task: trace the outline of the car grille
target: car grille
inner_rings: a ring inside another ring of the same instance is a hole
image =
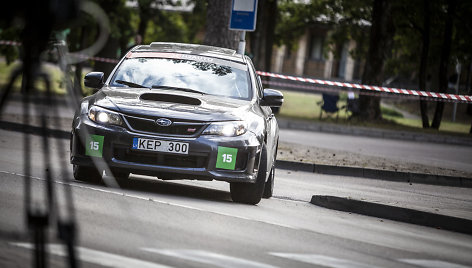
[[[114,158],[118,160],[140,164],[157,165],[172,167],[195,168],[203,168],[207,166],[207,161],[208,157],[204,155],[176,155],[160,153],[148,152],[141,152],[133,151],[127,148],[115,147],[114,150]]]
[[[172,118],[173,123],[169,126],[160,126],[156,124],[155,119],[142,118],[133,116],[125,115],[125,118],[131,128],[136,131],[157,134],[162,134],[178,136],[185,136],[189,137],[196,136],[201,133],[207,124],[202,122],[180,122]]]

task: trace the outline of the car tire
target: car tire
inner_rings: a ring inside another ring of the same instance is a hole
[[[235,202],[254,205],[259,203],[262,198],[266,181],[265,182],[265,177],[267,169],[267,154],[264,146],[261,155],[261,159],[257,176],[255,183],[230,183],[230,191],[232,200]]]
[[[274,182],[275,172],[275,168],[276,167],[272,166],[267,182],[265,183],[264,190],[262,197],[262,198],[267,199],[271,198],[273,196]]]
[[[103,180],[100,174],[95,168],[91,167],[81,166],[77,165],[73,165],[73,175],[75,180],[89,182],[95,183],[99,183]]]
[[[273,160],[272,166],[270,171],[269,176],[266,183],[265,184],[263,195],[262,197],[265,199],[268,199],[272,197],[273,195],[274,186],[275,178],[275,166],[277,155],[278,147],[278,143],[277,141],[276,149]]]

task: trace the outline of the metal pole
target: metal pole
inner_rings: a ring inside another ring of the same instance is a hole
[[[246,33],[245,31],[241,31],[240,38],[239,46],[238,49],[238,53],[242,55],[244,55],[245,51],[245,44],[246,46],[245,37],[245,33]]]
[[[457,80],[455,86],[455,94],[457,95],[459,91],[459,87],[461,71],[461,64],[458,62],[457,61],[456,68],[457,76]],[[453,106],[452,121],[453,122],[457,121],[456,120],[457,106],[457,102],[454,102]]]

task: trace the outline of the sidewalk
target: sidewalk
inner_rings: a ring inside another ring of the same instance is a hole
[[[435,134],[403,131],[355,126],[344,125],[320,122],[312,122],[293,119],[277,118],[278,123],[280,128],[313,131],[361,136],[391,139],[405,140],[425,142],[429,142],[450,144],[472,146],[472,135],[469,137],[456,136],[441,134]]]

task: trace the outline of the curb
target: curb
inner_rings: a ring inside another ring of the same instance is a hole
[[[278,124],[281,129],[289,129],[307,131],[312,131],[329,133],[380,138],[402,140],[406,140],[422,142],[441,143],[459,145],[472,146],[472,138],[457,136],[436,134],[424,133],[418,133],[406,131],[389,130],[383,129],[363,127],[359,126],[339,125],[330,123],[316,122],[310,122],[281,118],[277,118]]]
[[[313,195],[310,203],[322,207],[335,210],[354,213],[369,216],[407,223],[447,230],[471,235],[472,233],[471,225],[472,227],[472,221],[465,219],[455,217],[436,214],[427,212],[404,208],[375,203],[368,202],[333,196],[325,196]]]
[[[472,188],[472,179],[464,177],[439,175],[406,172],[363,168],[359,167],[337,166],[307,163],[286,161],[284,160],[276,160],[276,168],[290,170],[302,171],[330,175],[350,176],[371,179],[399,182],[414,183],[434,185],[457,187]]]

